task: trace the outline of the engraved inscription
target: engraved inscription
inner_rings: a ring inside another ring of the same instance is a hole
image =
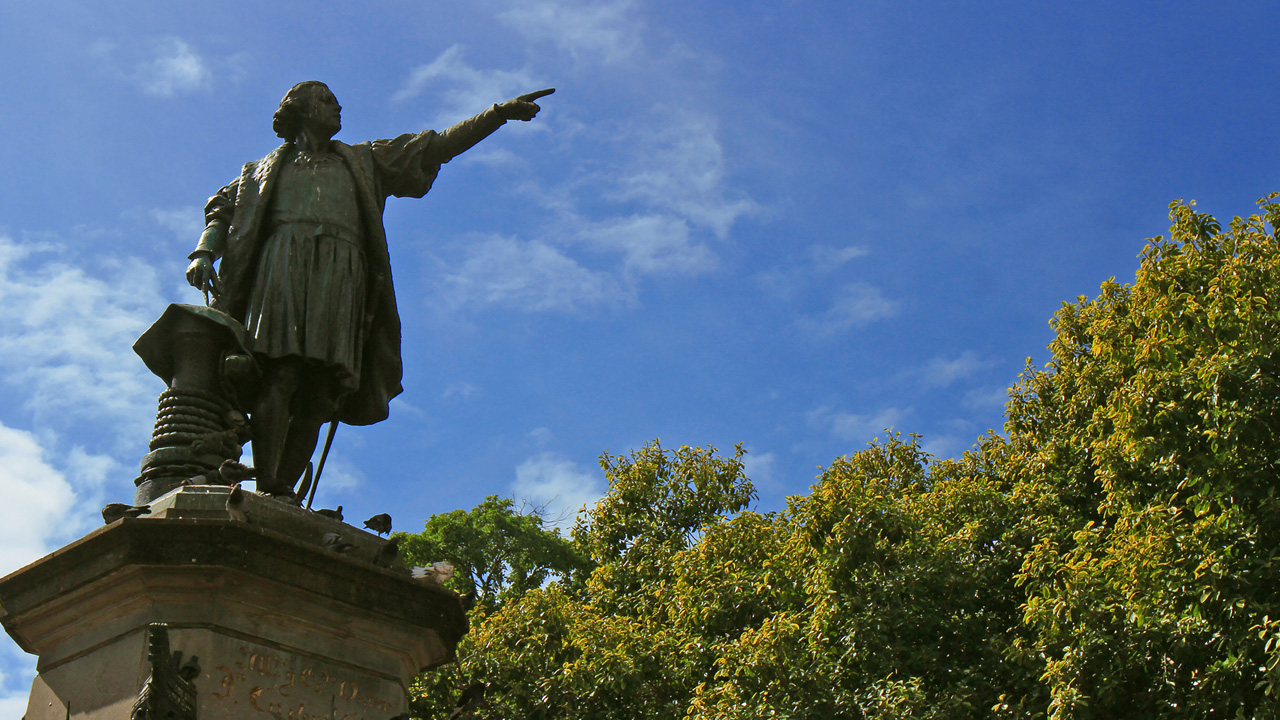
[[[277,654],[243,646],[238,649],[239,658],[228,665],[216,666],[220,690],[211,694],[220,704],[246,705],[254,711],[290,720],[379,720],[388,716],[394,707],[391,702],[361,686],[356,679],[339,677],[324,668],[292,662]]]

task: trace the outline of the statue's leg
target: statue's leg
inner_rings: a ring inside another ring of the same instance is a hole
[[[333,419],[338,408],[334,391],[335,383],[331,371],[326,368],[313,366],[308,368],[299,392],[295,395],[291,422],[279,462],[277,476],[282,484],[287,483],[291,488],[303,472],[314,453],[320,432],[325,423]]]
[[[257,473],[257,488],[259,492],[274,493],[289,492],[291,486],[288,480],[278,480],[281,460],[289,432],[293,400],[301,380],[302,366],[299,358],[271,358],[264,362],[264,375],[260,393],[251,415],[252,442],[254,466]]]

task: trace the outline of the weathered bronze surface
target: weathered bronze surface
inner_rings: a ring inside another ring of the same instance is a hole
[[[132,709],[130,720],[196,720],[196,687],[193,681],[201,672],[197,657],[192,656],[183,664],[181,651],[171,653],[168,626],[163,623],[152,623],[147,630],[147,659],[151,667],[151,671],[142,687]]]
[[[293,487],[313,453],[321,426],[329,419],[362,426],[386,419],[390,400],[401,392],[400,330],[382,214],[387,196],[420,198],[429,191],[441,165],[480,142],[508,120],[532,120],[540,108],[534,101],[554,91],[544,90],[505,101],[442,132],[430,131],[351,145],[332,139],[341,128],[339,103],[324,83],[309,81],[290,88],[274,117],[273,129],[286,142],[264,158],[246,164],[239,177],[218,191],[205,206],[206,227],[191,258],[186,278],[194,287],[214,294],[213,306],[244,324],[264,377],[250,410],[258,490],[280,496],[292,496]]]

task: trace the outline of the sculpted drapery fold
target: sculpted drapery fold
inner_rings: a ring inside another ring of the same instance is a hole
[[[400,322],[392,280],[389,253],[382,218],[386,200],[389,196],[419,198],[429,191],[441,165],[481,141],[505,122],[495,107],[441,132],[429,131],[350,145],[333,140],[329,149],[339,157],[354,179],[361,222],[360,246],[365,258],[363,333],[358,387],[341,402],[338,419],[346,424],[365,425],[386,419],[390,400],[401,392],[402,363],[400,355]],[[205,254],[221,261],[218,273],[220,288],[213,306],[244,322],[269,233],[272,198],[282,165],[296,152],[292,142],[287,142],[265,157],[246,164],[238,178],[212,195],[205,208],[206,229],[191,257]]]

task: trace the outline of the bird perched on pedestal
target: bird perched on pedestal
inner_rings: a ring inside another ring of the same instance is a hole
[[[341,521],[343,520],[343,506],[339,505],[336,509],[320,509],[314,510],[314,513],[326,517]]]
[[[399,547],[399,537],[388,540],[378,551],[373,560],[374,564],[380,567],[390,567],[394,562],[398,556]]]
[[[338,533],[333,532],[324,534],[322,538],[322,546],[326,549],[340,554],[344,554],[355,548],[356,544],[345,539]]]
[[[226,503],[226,509],[231,519],[243,522],[249,522],[248,517],[244,511],[245,493],[238,483],[232,489],[228,496]]]
[[[237,484],[243,481],[255,478],[255,470],[251,467],[231,459],[225,459],[218,468],[219,475],[228,482]]]
[[[411,573],[414,578],[429,583],[439,585],[450,579],[454,571],[454,566],[450,563],[446,561],[437,561],[426,567],[419,566],[412,569]]]
[[[364,527],[369,529],[380,535],[384,535],[389,534],[392,528],[392,520],[389,514],[385,513],[381,513],[370,518],[364,522]]]
[[[110,524],[115,521],[125,517],[135,518],[141,515],[150,513],[150,505],[136,506],[132,506],[121,503],[110,503],[102,508],[102,516],[105,523]]]

